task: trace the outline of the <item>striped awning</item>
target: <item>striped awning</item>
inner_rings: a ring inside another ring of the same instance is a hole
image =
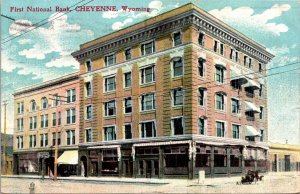
[[[66,150],[68,151],[64,151],[62,155],[58,158],[57,163],[60,164],[65,164],[74,165],[78,164],[78,150]]]
[[[168,145],[181,144],[187,144],[191,142],[190,140],[185,140],[187,141],[176,141],[160,142],[154,142],[142,143],[132,145],[135,147],[139,147],[154,146]]]

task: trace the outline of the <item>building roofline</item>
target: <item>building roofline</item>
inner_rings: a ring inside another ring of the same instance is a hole
[[[43,82],[31,85],[16,89],[13,94],[13,96],[15,96],[30,92],[40,89],[55,85],[61,84],[63,82],[74,80],[79,78],[79,71],[77,72],[65,75],[61,77],[50,80]]]
[[[274,55],[266,51],[266,47],[253,40],[237,30],[207,12],[207,11],[203,10],[197,6],[192,3],[189,3],[182,6],[172,10],[170,10],[159,15],[142,21],[132,25],[120,30],[110,33],[98,38],[92,40],[80,45],[80,50],[73,52],[72,55],[74,57],[78,55],[82,52],[87,52],[90,48],[94,48],[96,46],[100,44],[102,44],[113,39],[117,39],[121,37],[125,34],[131,33],[145,26],[146,25],[152,25],[157,23],[157,20],[162,21],[172,16],[172,14],[176,16],[194,10],[199,13],[207,19],[211,20],[217,24],[218,24],[228,31],[234,35],[236,35],[243,40],[249,43],[255,47],[260,50],[269,57],[273,59]]]

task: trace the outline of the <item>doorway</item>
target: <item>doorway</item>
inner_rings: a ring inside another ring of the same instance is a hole
[[[285,171],[290,171],[291,170],[290,165],[290,155],[285,155]]]
[[[81,161],[80,164],[80,175],[86,177],[87,177],[87,157],[86,156],[82,156],[80,160]]]

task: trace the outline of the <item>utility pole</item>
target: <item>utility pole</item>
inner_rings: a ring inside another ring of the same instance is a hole
[[[6,113],[7,101],[5,101],[7,100],[3,101],[4,111],[4,129],[3,144],[3,162],[2,166],[4,167],[3,169],[2,167],[4,176],[7,172],[6,159]]]

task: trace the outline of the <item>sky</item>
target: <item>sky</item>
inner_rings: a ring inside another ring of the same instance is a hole
[[[79,70],[79,64],[70,54],[79,49],[79,45],[86,42],[123,28],[191,2],[228,24],[252,39],[265,46],[276,57],[267,65],[268,108],[269,142],[300,144],[300,63],[300,35],[300,2],[296,0],[196,0],[192,1],[182,0],[147,0],[141,1],[129,0],[25,0],[1,0],[1,13],[16,20],[14,21],[1,17],[1,100],[8,100],[7,133],[13,133],[13,93],[15,89],[53,79]],[[116,6],[119,11],[107,12],[83,12],[73,11],[68,13],[55,11],[56,6],[63,8],[68,7],[73,8],[80,5],[93,6],[100,5]],[[52,7],[52,12],[26,12],[27,6],[46,8]],[[140,11],[122,11],[122,5],[131,8],[150,8],[150,12]],[[3,132],[3,106],[1,112],[1,129]],[[23,11],[15,13],[16,8],[24,7]],[[33,26],[41,26],[36,28]],[[290,71],[285,73],[280,72]]]

